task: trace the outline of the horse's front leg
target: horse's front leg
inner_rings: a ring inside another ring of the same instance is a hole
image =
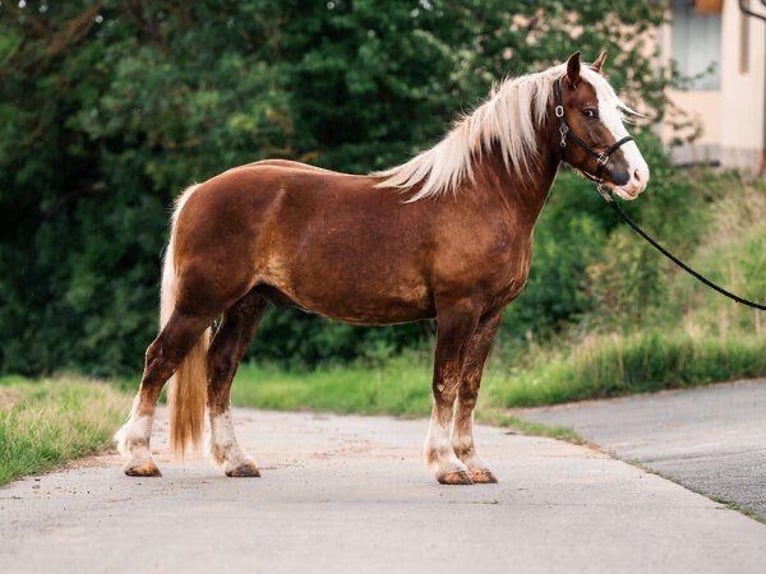
[[[461,305],[452,305],[437,314],[437,336],[432,387],[433,397],[433,408],[425,448],[426,462],[441,484],[472,484],[466,465],[457,458],[451,442],[450,434],[456,397],[459,389],[467,344],[476,328],[478,319],[472,307],[468,302]]]
[[[502,316],[498,314],[481,321],[467,347],[461,384],[459,388],[452,435],[452,445],[457,456],[467,467],[469,476],[474,483],[494,483],[498,481],[487,465],[476,452],[473,433],[474,419],[474,411],[479,392],[483,369]]]

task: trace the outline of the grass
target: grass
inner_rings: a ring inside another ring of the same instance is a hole
[[[111,443],[111,437],[128,410],[130,399],[107,384],[87,381],[70,377],[35,381],[17,377],[0,377],[0,486],[20,476],[47,471],[64,462],[108,448]]]
[[[513,377],[507,377],[493,385],[491,403],[506,407],[535,406],[588,399],[594,399],[693,386],[728,380],[766,376],[766,343],[758,336],[724,338],[720,337],[709,337],[694,339],[683,333],[649,331],[626,336],[618,335],[591,337],[566,352],[541,353],[536,366]]]
[[[728,500],[715,495],[707,495],[703,493],[699,493],[717,503],[720,504],[726,508],[740,513],[754,520],[761,522],[766,522],[766,519],[755,511],[739,503]]]
[[[232,400],[234,404],[253,406],[269,409],[288,410],[308,409],[330,411],[341,413],[392,414],[404,416],[422,416],[430,412],[430,371],[424,356],[414,354],[393,358],[381,366],[370,367],[360,363],[349,365],[325,366],[311,371],[297,370],[287,370],[273,365],[261,366],[252,363],[242,365],[232,388]]]
[[[480,406],[487,410],[535,406],[687,387],[734,379],[766,376],[766,343],[757,335],[745,336],[693,338],[682,332],[649,331],[625,336],[616,334],[590,337],[563,350],[538,350],[530,368],[513,371],[501,360],[492,361],[485,374]],[[390,414],[405,416],[426,416],[430,411],[431,358],[424,354],[412,354],[392,359],[379,366],[355,365],[322,367],[312,371],[287,370],[274,366],[243,365],[232,388],[233,404],[280,410],[310,409],[343,413]],[[487,414],[489,422],[519,426]]]

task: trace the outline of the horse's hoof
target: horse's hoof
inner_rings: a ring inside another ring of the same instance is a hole
[[[225,472],[226,476],[231,477],[260,477],[260,473],[255,464],[251,461],[247,461],[242,463],[233,469]]]
[[[124,469],[124,473],[129,476],[136,477],[161,477],[162,475],[158,467],[151,461],[139,465],[129,466]]]
[[[486,469],[482,469],[480,470],[469,470],[469,475],[471,480],[476,484],[493,484],[498,482],[498,481],[494,474],[490,470]]]
[[[438,477],[438,482],[442,484],[451,485],[470,485],[474,483],[467,472],[461,470],[459,471],[454,471],[448,472]]]

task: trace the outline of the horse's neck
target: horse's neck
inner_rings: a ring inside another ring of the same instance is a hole
[[[475,170],[477,191],[489,195],[501,203],[506,210],[529,226],[533,227],[545,203],[555,178],[560,159],[555,148],[546,141],[541,143],[538,156],[529,162],[529,173],[522,172],[520,166],[507,166],[499,150],[493,150],[482,157]]]

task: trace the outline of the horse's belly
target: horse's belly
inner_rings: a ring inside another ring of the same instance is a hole
[[[300,307],[335,320],[358,325],[383,325],[412,322],[433,317],[436,314],[425,305],[415,304],[411,301],[387,299],[355,301],[348,305],[336,306],[337,305],[323,306],[321,302]]]
[[[424,288],[405,293],[400,291],[393,293],[376,292],[350,293],[346,290],[336,293],[329,293],[319,286],[315,289],[308,285],[297,289],[286,287],[275,287],[288,298],[291,304],[304,310],[336,320],[359,325],[381,325],[416,321],[433,317],[434,311]]]
[[[433,317],[434,313],[432,298],[426,285],[418,281],[396,281],[390,276],[372,276],[353,272],[341,273],[325,270],[309,273],[293,269],[288,273],[267,273],[262,281],[280,292],[289,303],[304,310],[337,320],[355,324],[388,324],[415,321]]]

